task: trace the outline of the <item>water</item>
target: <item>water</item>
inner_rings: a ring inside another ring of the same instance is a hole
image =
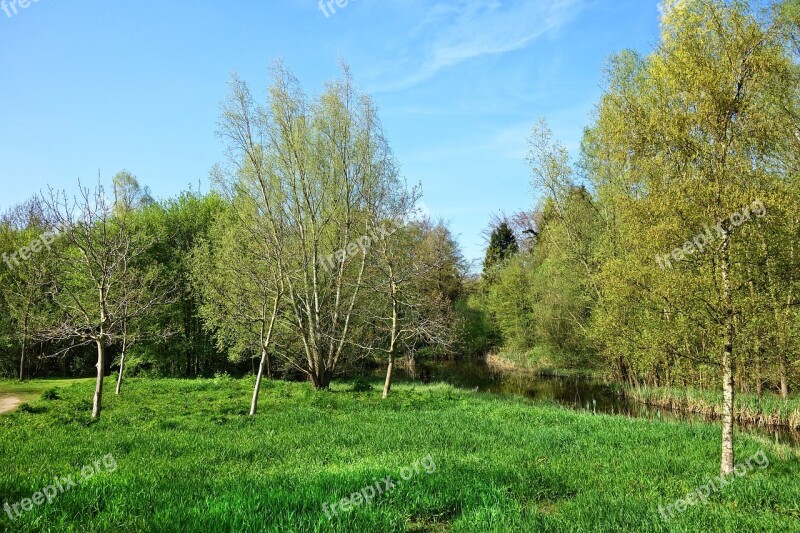
[[[551,401],[575,410],[587,410],[592,412],[641,418],[673,419],[691,422],[701,421],[718,422],[698,414],[676,412],[649,406],[629,399],[620,393],[619,387],[598,380],[570,377],[546,377],[531,373],[499,373],[493,371],[482,361],[457,361],[418,365],[413,373],[404,369],[397,370],[397,379],[404,381],[445,382],[456,387],[494,394],[519,396],[534,400]],[[766,436],[777,442],[800,447],[800,433],[784,428],[766,428],[737,424],[737,430]]]

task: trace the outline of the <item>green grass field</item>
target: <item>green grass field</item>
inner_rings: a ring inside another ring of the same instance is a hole
[[[95,380],[91,378],[82,378],[80,379],[40,379],[21,382],[14,380],[0,380],[0,394],[10,394],[19,398],[24,402],[29,402],[38,399],[44,391],[53,388],[58,388],[67,387],[76,383],[94,383]]]
[[[59,399],[37,400],[28,409],[0,416],[0,505],[17,503],[51,485],[55,477],[77,476],[81,468],[110,455],[116,465],[13,520],[4,512],[0,513],[1,531],[351,531],[355,532],[418,531],[800,531],[800,461],[794,451],[742,435],[736,443],[739,462],[763,449],[770,466],[756,469],[711,496],[707,504],[694,505],[665,523],[658,508],[671,504],[718,475],[719,429],[711,425],[653,421],[576,413],[550,405],[472,393],[441,385],[418,387],[398,385],[390,399],[382,402],[376,382],[372,392],[352,392],[350,384],[338,383],[331,392],[313,392],[308,384],[266,382],[257,419],[247,417],[252,380],[211,380],[128,380],[122,398],[114,397],[112,379],[107,382],[105,409],[100,422],[90,423],[92,384],[84,381],[58,391]],[[322,508],[373,485],[388,475],[397,486],[329,520]],[[429,455],[436,469],[431,474],[419,467],[407,481],[408,469]]]

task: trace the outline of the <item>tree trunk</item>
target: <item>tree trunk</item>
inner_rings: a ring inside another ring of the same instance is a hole
[[[127,324],[124,329],[123,338],[123,342],[121,354],[120,365],[119,373],[116,386],[116,395],[120,395],[124,369],[125,360],[127,348]]]
[[[19,378],[20,382],[24,381],[25,377],[26,352],[27,344],[27,340],[26,335],[23,335],[21,353],[20,361]]]
[[[757,348],[756,355],[756,366],[755,370],[756,374],[756,394],[760,400],[763,395],[763,382],[761,364],[760,348]],[[759,346],[758,341],[757,342],[756,346]]]
[[[780,369],[780,382],[781,396],[784,400],[788,399],[789,393],[789,388],[787,372],[787,367],[785,353],[781,352],[779,355]]]
[[[390,352],[389,354],[387,371],[383,393],[383,399],[386,399],[390,393],[392,381],[392,375],[394,363],[394,353]]]
[[[278,308],[280,299],[280,294],[275,299],[268,328],[265,335],[263,320],[261,327],[261,332],[262,354],[251,403],[250,416],[255,416],[257,412],[260,388],[264,372],[266,365],[269,374],[269,364],[268,351],[278,312]]]
[[[326,390],[330,388],[331,377],[328,371],[324,368],[320,368],[310,374],[310,378],[314,389],[318,391],[322,390]]]
[[[116,395],[120,395],[121,391],[121,385],[123,376],[125,360],[126,351],[124,347],[121,354],[119,373],[116,386]]]
[[[265,364],[267,357],[267,352],[266,348],[262,348],[262,352],[261,359],[256,379],[256,381],[252,398],[250,411],[249,415],[254,417],[257,412],[258,406],[259,393],[263,375]]]
[[[621,383],[629,383],[629,378],[627,368],[623,358],[619,356],[618,361],[618,371]]]
[[[29,308],[26,308],[23,331],[20,361],[19,381],[23,382],[26,376],[25,373],[27,342],[29,335],[29,319],[30,317]]]
[[[94,396],[92,418],[97,420],[100,416],[101,412],[103,385],[105,358],[105,340],[102,335],[97,341],[98,354],[97,373],[96,388]]]
[[[734,435],[734,404],[733,355],[734,315],[732,304],[729,249],[730,245],[730,230],[726,227],[723,235],[721,264],[723,311],[723,345],[722,362],[723,384],[723,415],[721,465],[721,474],[729,474],[733,472],[735,459],[733,443]]]
[[[390,275],[392,278],[390,290],[392,299],[392,323],[388,365],[385,383],[382,398],[386,399],[390,393],[392,381],[392,374],[394,363],[394,358],[396,347],[399,314],[398,310],[399,306],[397,296],[398,289],[394,281],[393,270],[390,264]]]
[[[789,345],[786,337],[791,335],[791,331],[790,327],[791,321],[791,310],[793,305],[794,297],[794,288],[790,284],[786,300],[785,309],[785,320],[779,325],[784,342],[779,353],[780,363],[781,395],[784,400],[788,399],[790,390],[789,391],[788,369],[786,353]],[[795,248],[794,241],[791,241],[790,254],[793,265],[795,258]],[[795,218],[793,221],[796,228],[799,220]]]

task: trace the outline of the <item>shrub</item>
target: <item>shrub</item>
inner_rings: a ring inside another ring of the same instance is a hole
[[[51,388],[44,391],[41,396],[43,400],[51,401],[60,400],[61,398],[56,388]]]
[[[350,392],[369,392],[374,390],[372,383],[368,380],[364,378],[357,378],[353,383],[350,389]]]

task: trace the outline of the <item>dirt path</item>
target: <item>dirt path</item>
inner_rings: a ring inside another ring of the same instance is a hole
[[[8,394],[0,394],[0,414],[2,414],[13,411],[15,409],[22,403],[21,399],[15,396]]]

